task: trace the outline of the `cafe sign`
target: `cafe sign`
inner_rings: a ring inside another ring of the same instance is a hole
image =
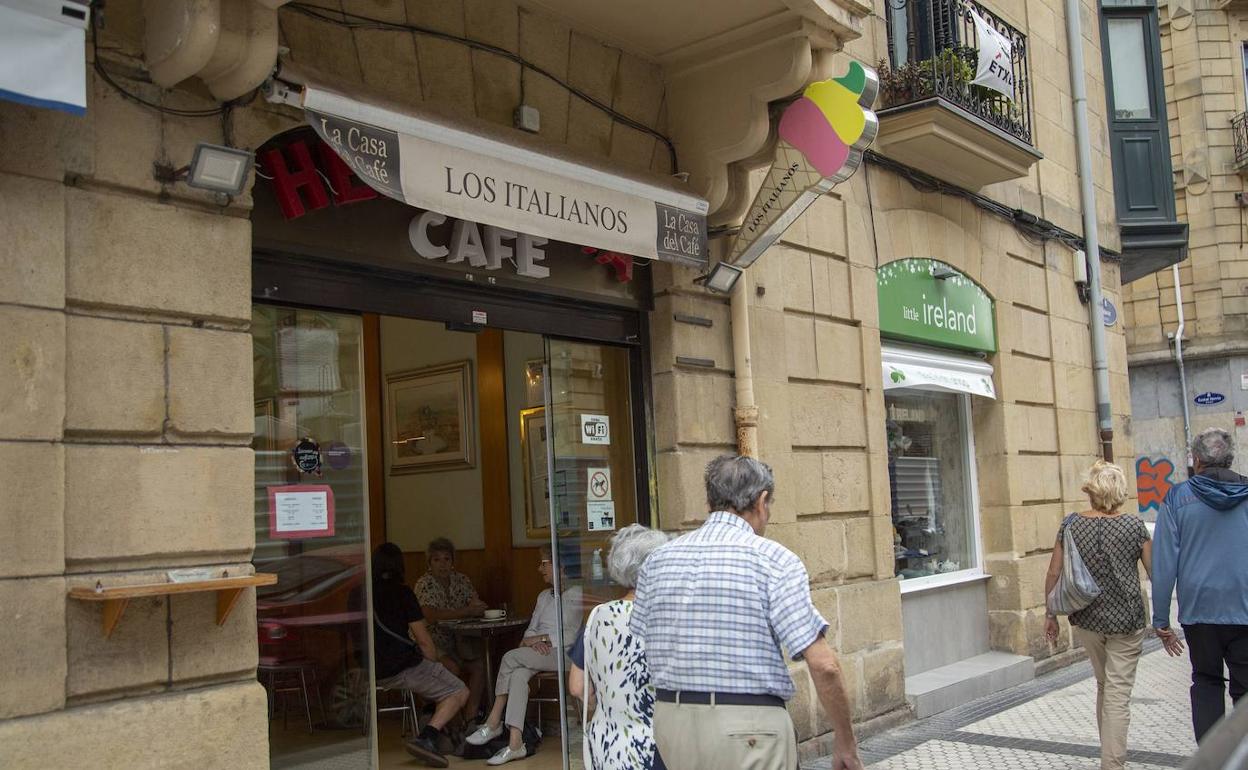
[[[997,350],[993,300],[973,281],[949,265],[935,260],[912,258],[885,264],[878,269],[877,278],[880,331],[882,336],[930,345],[991,353]]]
[[[456,220],[479,223],[505,233],[526,233],[539,238],[569,242],[601,250],[703,267],[707,262],[707,201],[673,188],[615,174],[525,146],[465,130],[433,116],[404,113],[353,100],[327,90],[309,86],[304,88],[303,105],[308,123],[359,179],[378,192],[417,208],[438,212]]]

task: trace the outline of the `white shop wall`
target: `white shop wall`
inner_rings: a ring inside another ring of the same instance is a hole
[[[406,551],[423,551],[431,539],[441,536],[449,537],[459,549],[484,549],[482,482],[479,456],[480,440],[479,422],[474,419],[475,445],[478,449],[475,467],[470,469],[391,475],[387,458],[385,493],[388,538]],[[383,389],[389,374],[468,359],[472,361],[472,372],[474,412],[478,411],[476,337],[473,333],[448,331],[442,323],[382,316],[380,342]]]

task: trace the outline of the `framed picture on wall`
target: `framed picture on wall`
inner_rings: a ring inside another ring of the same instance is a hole
[[[391,474],[470,468],[475,466],[475,440],[474,392],[471,361],[466,360],[391,374],[386,376],[386,428],[388,463]]]
[[[550,507],[547,467],[547,430],[544,406],[520,410],[520,432],[523,461],[526,534],[531,538],[549,537]]]

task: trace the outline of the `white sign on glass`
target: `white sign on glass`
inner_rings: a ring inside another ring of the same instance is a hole
[[[612,495],[610,468],[601,467],[592,467],[586,469],[587,477],[586,499],[590,501],[612,500]]]
[[[587,503],[587,527],[589,531],[609,531],[615,529],[615,510],[613,501],[592,501]]]
[[[583,444],[602,445],[607,445],[611,443],[610,437],[609,416],[594,414],[580,414],[581,428],[581,440]]]
[[[978,43],[978,63],[976,75],[971,84],[978,85],[998,91],[1013,102],[1015,90],[1015,76],[1012,69],[1012,42],[1003,34],[995,29],[979,14],[973,10],[968,10],[976,28]]]
[[[329,529],[329,515],[328,492],[317,491],[281,492],[275,494],[274,499],[276,515],[275,530],[280,533],[325,531]]]

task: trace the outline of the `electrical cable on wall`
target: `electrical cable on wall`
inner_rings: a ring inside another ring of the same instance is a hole
[[[550,80],[578,98],[606,114],[616,122],[650,136],[663,143],[667,150],[673,174],[680,172],[674,142],[663,133],[626,115],[531,61],[512,51],[466,37],[442,32],[417,25],[391,22],[345,11],[331,11],[304,3],[291,3],[282,7],[311,18],[351,29],[375,29],[405,31],[461,44],[469,48],[493,54],[517,63],[521,67],[520,99],[524,102],[524,71],[532,71]],[[198,110],[171,108],[143,98],[120,85],[104,67],[99,55],[98,40],[104,0],[96,0],[92,5],[92,28],[93,68],[106,83],[124,97],[156,111],[178,117],[201,118],[220,116],[228,123],[228,113],[234,107],[250,103],[259,92],[259,87],[246,95],[211,108]],[[227,145],[232,146],[227,135]],[[229,133],[228,125],[224,129]]]
[[[883,156],[869,149],[864,156],[868,162],[896,173],[921,192],[935,192],[964,199],[981,209],[1010,223],[1024,237],[1033,243],[1040,244],[1050,241],[1059,241],[1072,250],[1085,249],[1085,243],[1082,237],[1051,222],[1022,209],[1015,209],[985,196],[957,186]],[[1107,249],[1100,249],[1101,261],[1120,262],[1122,255]]]
[[[373,29],[411,32],[461,44],[469,48],[492,54],[509,60],[519,65],[522,73],[521,84],[523,89],[523,71],[529,70],[549,79],[573,95],[611,117],[614,121],[650,136],[663,143],[668,150],[673,174],[679,171],[676,152],[672,140],[664,134],[622,113],[549,71],[518,54],[501,47],[464,37],[413,24],[392,22],[346,11],[331,11],[321,7],[299,2],[286,4],[283,9],[350,29]]]
[[[92,32],[91,39],[93,59],[92,65],[94,70],[103,81],[124,97],[134,102],[164,114],[188,118],[207,118],[221,116],[228,124],[228,116],[233,107],[250,103],[259,92],[258,88],[239,98],[221,103],[216,107],[204,109],[188,109],[172,108],[146,99],[120,85],[107,70],[104,66],[100,55],[99,40],[105,4],[102,0],[97,0],[91,4],[92,11],[91,18]],[[229,130],[222,126],[228,135]]]

